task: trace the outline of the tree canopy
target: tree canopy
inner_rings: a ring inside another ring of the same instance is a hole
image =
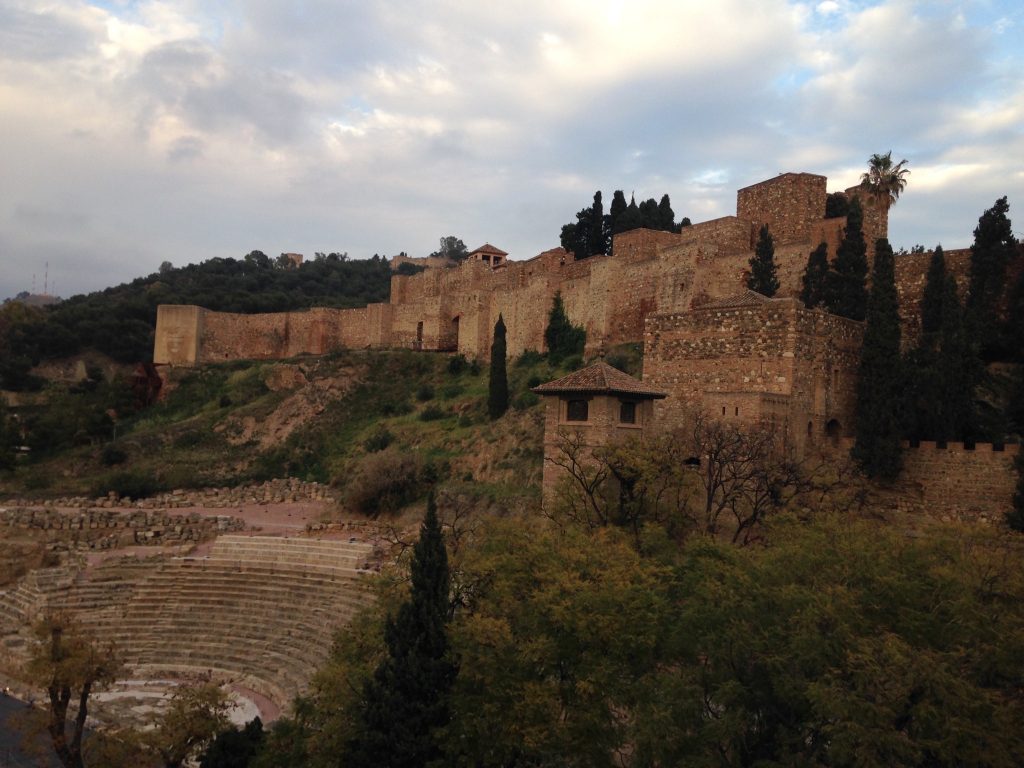
[[[774,242],[767,225],[761,225],[754,255],[749,261],[750,273],[746,284],[749,289],[768,297],[773,297],[780,287],[774,257]]]

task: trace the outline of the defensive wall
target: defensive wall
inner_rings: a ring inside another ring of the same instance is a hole
[[[782,296],[796,296],[809,252],[825,241],[834,255],[846,219],[825,219],[826,177],[804,173],[787,173],[737,191],[737,214],[696,224],[675,233],[640,229],[614,236],[614,256],[595,255],[582,260],[558,247],[525,261],[504,262],[498,267],[472,259],[450,269],[429,269],[413,276],[393,275],[390,302],[351,310],[324,309],[259,315],[231,315],[189,306],[160,306],[153,360],[159,364],[187,365],[237,358],[272,359],[307,353],[318,354],[344,348],[407,348],[460,352],[479,359],[488,357],[493,327],[499,315],[505,319],[509,355],[544,349],[543,333],[555,293],[560,292],[571,321],[586,328],[589,352],[616,343],[641,341],[648,315],[684,312],[743,290],[760,225],[767,224],[773,235]],[[888,204],[853,188],[847,194],[860,196],[865,212],[865,234],[871,248],[876,237],[887,235]],[[914,257],[903,294],[910,300],[919,293],[920,262],[927,266],[927,257]]]
[[[644,383],[670,396],[655,405],[657,423],[682,424],[689,409],[700,408],[719,420],[771,424],[780,428],[798,454],[828,438],[846,434],[852,429],[856,396],[855,389],[864,325],[817,309],[808,310],[795,298],[769,299],[748,290],[733,297],[713,301],[688,312],[648,316],[644,339]]]
[[[927,441],[912,445],[904,441],[902,454],[903,470],[896,483],[889,487],[876,487],[874,502],[897,512],[947,520],[1000,523],[1011,506],[1017,478],[1013,464],[1022,447],[1017,444],[995,445],[989,443],[965,444],[960,442],[938,443]],[[842,438],[834,442],[833,447],[845,454],[853,445],[853,438]]]

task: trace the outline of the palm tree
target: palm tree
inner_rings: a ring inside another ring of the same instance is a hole
[[[894,165],[892,158],[892,150],[884,154],[873,154],[868,160],[869,170],[861,176],[861,187],[865,188],[882,197],[887,197],[891,205],[895,203],[907,184],[906,176],[911,172],[905,166],[908,161],[904,159]]]

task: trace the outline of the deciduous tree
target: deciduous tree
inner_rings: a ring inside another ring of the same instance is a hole
[[[34,629],[36,641],[28,665],[28,672],[33,681],[45,688],[48,702],[47,728],[56,756],[65,768],[83,768],[83,740],[90,696],[97,689],[114,681],[122,670],[122,664],[112,645],[102,646],[90,638],[82,627],[64,615],[51,615],[39,622]],[[69,708],[73,700],[77,706],[73,720],[68,722]]]

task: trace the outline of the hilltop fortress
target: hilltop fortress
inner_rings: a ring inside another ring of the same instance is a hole
[[[804,307],[796,297],[809,252],[824,241],[834,256],[847,219],[826,217],[826,177],[807,173],[788,173],[738,190],[736,214],[688,226],[679,233],[638,229],[614,236],[614,255],[577,259],[560,247],[524,261],[508,261],[501,250],[484,245],[456,268],[432,268],[413,276],[392,276],[390,302],[354,309],[312,309],[299,312],[247,315],[212,312],[196,306],[160,306],[153,357],[156,364],[191,365],[235,359],[271,359],[357,348],[392,348],[460,352],[474,359],[488,357],[493,327],[500,313],[506,322],[509,356],[544,348],[544,331],[556,291],[561,294],[571,321],[586,328],[588,354],[626,342],[644,342],[644,381],[670,394],[658,411],[666,416],[695,403],[721,417],[770,421],[783,425],[797,449],[823,435],[836,437],[850,434],[862,324]],[[770,300],[746,290],[745,283],[758,231],[763,224],[772,233],[781,290]],[[909,254],[897,258],[897,281],[908,334],[913,337],[929,254]],[[845,192],[861,200],[870,258],[875,238],[888,236],[888,202],[854,187]],[[952,273],[966,277],[969,251],[947,251],[947,263]]]
[[[639,229],[614,236],[614,255],[577,259],[559,247],[522,262],[488,258],[496,249],[489,245],[455,268],[427,270],[413,276],[392,276],[390,302],[354,309],[323,309],[252,315],[220,313],[193,306],[164,305],[159,308],[154,353],[155,364],[190,365],[234,359],[276,359],[302,354],[321,354],[344,348],[400,348],[460,352],[475,359],[488,357],[492,330],[499,314],[506,320],[510,357],[529,349],[544,350],[543,333],[555,293],[560,291],[571,321],[586,328],[588,353],[620,343],[643,341],[646,320],[651,316],[684,313],[742,292],[759,226],[767,224],[774,238],[782,297],[796,296],[809,252],[824,241],[834,256],[846,218],[825,219],[826,177],[804,173],[786,173],[737,191],[737,214],[696,224],[676,233]],[[914,315],[928,261],[928,254],[916,254],[898,259],[898,280],[907,317]],[[864,210],[864,233],[870,249],[876,238],[887,236],[888,204],[854,187],[846,193],[860,197]],[[963,272],[967,251],[946,252],[951,269]]]

